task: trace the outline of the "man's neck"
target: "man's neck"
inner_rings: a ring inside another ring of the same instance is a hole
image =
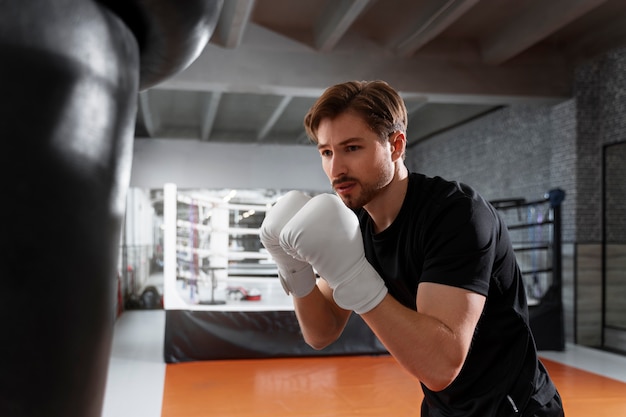
[[[392,180],[377,196],[364,207],[372,219],[374,224],[375,233],[379,233],[391,225],[397,216],[402,206],[408,187],[408,170],[404,164],[399,164]]]

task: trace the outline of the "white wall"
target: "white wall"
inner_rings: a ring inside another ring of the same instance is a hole
[[[209,143],[196,140],[136,139],[134,143],[134,152],[130,183],[130,187],[151,188],[161,188],[166,183],[175,183],[180,188],[224,188],[247,189],[253,188],[274,189],[297,189],[326,192],[332,192],[329,182],[322,170],[319,154],[314,146],[296,145],[291,146]]]

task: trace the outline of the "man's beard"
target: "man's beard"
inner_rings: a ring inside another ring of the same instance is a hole
[[[352,210],[356,210],[362,208],[379,195],[382,189],[389,184],[393,176],[393,173],[387,175],[383,170],[374,183],[367,183],[365,184],[353,178],[344,178],[340,179],[340,182],[347,181],[353,181],[357,183],[361,191],[357,193],[352,193],[345,195],[338,194],[346,206]]]

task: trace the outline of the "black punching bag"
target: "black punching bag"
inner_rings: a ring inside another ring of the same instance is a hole
[[[22,417],[93,417],[101,415],[114,317],[115,283],[121,226],[130,172],[137,93],[151,83],[142,81],[140,74],[152,74],[153,85],[193,61],[206,43],[219,14],[222,2],[206,1],[146,0],[99,2],[88,0],[0,0],[0,175],[3,181],[0,191],[0,416]],[[190,5],[196,21],[185,22],[186,14],[171,13],[166,7],[183,10]],[[169,58],[163,44],[182,55]],[[141,68],[144,57],[151,67]],[[146,51],[159,58],[151,60]]]

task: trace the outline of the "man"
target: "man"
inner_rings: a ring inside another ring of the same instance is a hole
[[[294,298],[295,311],[306,342],[316,349],[322,349],[339,337],[352,311],[358,313],[398,362],[421,382],[424,394],[421,416],[499,417],[504,416],[563,416],[560,396],[539,359],[529,327],[527,306],[522,279],[506,229],[494,208],[472,189],[466,185],[409,172],[405,164],[407,113],[399,94],[383,81],[368,82],[348,82],[329,87],[304,117],[307,133],[317,145],[324,169],[337,195],[324,194],[311,198],[297,192],[290,192],[269,211],[261,229],[261,240],[277,263],[281,281]],[[314,268],[322,279],[316,282]]]

